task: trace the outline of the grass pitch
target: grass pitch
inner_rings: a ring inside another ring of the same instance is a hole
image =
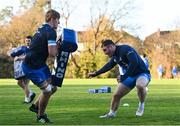
[[[48,106],[47,111],[49,118],[54,122],[53,125],[133,125],[180,125],[180,80],[165,79],[161,80],[152,80],[148,88],[149,88],[148,94],[145,107],[145,111],[144,116],[140,117],[135,117],[135,112],[137,108],[138,103],[138,99],[136,93],[136,88],[131,93],[124,97],[119,108],[116,118],[110,119],[98,119],[99,116],[108,112],[111,98],[113,93],[95,94],[89,94],[87,89],[94,88],[99,88],[103,86],[110,86],[113,92],[116,87],[116,79],[78,79],[74,80],[70,79],[65,79],[64,82],[63,87],[59,89],[56,93],[51,99]],[[36,122],[36,115],[28,110],[30,105],[22,104],[22,102],[24,99],[24,95],[21,89],[16,85],[16,81],[12,79],[0,79],[0,125],[36,125],[40,124]],[[39,89],[35,86],[31,84],[30,87],[38,94],[40,93]],[[123,107],[122,104],[127,103],[131,106],[127,107]]]

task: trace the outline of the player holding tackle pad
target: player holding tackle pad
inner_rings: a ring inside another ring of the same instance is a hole
[[[45,18],[45,22],[47,23],[43,24],[40,28],[39,27],[33,37],[28,53],[27,53],[24,61],[22,66],[24,71],[27,76],[35,85],[39,87],[42,93],[40,94],[38,99],[36,101],[29,109],[33,112],[37,113],[37,121],[43,123],[49,123],[51,122],[47,116],[45,112],[49,100],[52,94],[56,92],[57,88],[56,86],[52,85],[51,78],[52,77],[49,69],[47,65],[46,66],[46,61],[49,55],[50,56],[57,57],[57,61],[61,61],[60,59],[62,54],[67,53],[68,50],[64,50],[64,46],[68,45],[63,43],[66,41],[64,41],[63,40],[61,44],[56,43],[56,39],[57,35],[56,34],[56,30],[58,26],[60,17],[60,14],[56,11],[52,9],[51,9],[46,13]],[[58,64],[57,66],[57,71],[59,70]],[[61,56],[58,58],[59,54]],[[54,79],[53,77],[53,81],[54,83]],[[66,38],[66,36],[63,37]],[[56,63],[59,64],[59,63],[60,62]],[[60,76],[55,76],[58,77]],[[56,77],[55,80],[56,82]]]

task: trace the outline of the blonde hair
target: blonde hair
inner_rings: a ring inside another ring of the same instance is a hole
[[[48,22],[52,19],[50,18],[58,18],[59,20],[60,16],[59,12],[58,12],[55,10],[51,9],[47,11],[45,17],[45,21]]]

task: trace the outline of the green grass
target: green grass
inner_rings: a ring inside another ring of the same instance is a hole
[[[100,119],[97,117],[109,111],[109,106],[112,93],[100,94],[90,94],[86,91],[91,88],[98,88],[104,86],[111,86],[113,91],[116,87],[116,79],[77,79],[65,79],[64,83],[62,88],[60,88],[50,101],[47,110],[47,112],[50,118],[54,122],[53,125],[117,125],[166,125],[180,125],[180,80],[173,80],[169,79],[159,80],[152,80],[150,84],[147,98],[145,112],[143,117],[136,117],[135,115],[136,107],[137,109],[138,100],[135,89],[129,94],[123,98],[122,103],[127,103],[131,106],[127,107],[123,107],[121,104],[116,118],[110,119]],[[28,111],[29,105],[22,104],[24,97],[22,90],[16,85],[16,81],[12,79],[0,79],[0,125],[37,125],[36,120],[35,114]],[[39,89],[35,86],[31,84],[30,86],[37,94],[40,93]]]

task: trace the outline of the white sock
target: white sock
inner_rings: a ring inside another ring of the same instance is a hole
[[[33,93],[30,89],[29,97],[30,99],[30,95],[31,97]]]
[[[144,109],[144,102],[139,102],[139,109]]]
[[[114,115],[116,115],[116,111],[113,111],[111,108],[108,114],[116,116]]]

